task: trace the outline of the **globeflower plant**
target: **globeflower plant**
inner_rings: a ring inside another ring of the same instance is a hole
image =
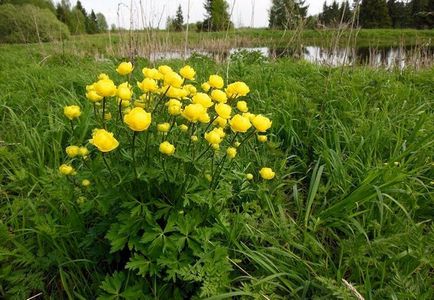
[[[78,105],[65,106],[63,113],[70,128],[70,139],[65,146],[65,158],[57,171],[77,190],[77,205],[79,209],[103,212],[108,225],[102,236],[110,245],[110,252],[117,257],[117,272],[131,271],[131,282],[140,282],[165,291],[160,299],[202,298],[226,291],[227,286],[224,278],[229,278],[233,268],[230,258],[231,252],[223,228],[230,225],[225,216],[226,212],[241,210],[242,196],[248,194],[258,198],[258,190],[266,191],[274,178],[280,176],[272,168],[274,164],[268,150],[272,139],[268,136],[272,122],[264,111],[255,112],[256,107],[248,85],[242,81],[231,82],[216,73],[201,79],[190,64],[177,68],[166,65],[156,67],[140,66],[125,61],[109,73],[95,74],[95,82],[89,82]]]

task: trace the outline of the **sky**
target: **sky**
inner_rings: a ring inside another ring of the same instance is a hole
[[[89,12],[93,9],[96,13],[100,12],[104,14],[109,25],[114,24],[118,27],[131,28],[131,22],[130,13],[132,10],[133,18],[133,28],[141,28],[148,26],[164,28],[166,23],[167,17],[174,16],[179,3],[182,7],[185,22],[187,20],[188,4],[189,0],[81,0],[83,6]],[[271,5],[271,0],[226,0],[229,5],[229,10],[232,14],[231,21],[238,27],[248,26],[253,27],[264,27],[268,26],[268,11]],[[204,0],[190,0],[190,23],[200,21],[204,19],[205,11],[203,7]],[[309,7],[308,14],[312,15],[320,12],[323,6],[324,0],[305,0]],[[75,6],[76,0],[70,0],[71,4]],[[330,3],[334,0],[326,0]],[[59,0],[54,2],[61,2]]]

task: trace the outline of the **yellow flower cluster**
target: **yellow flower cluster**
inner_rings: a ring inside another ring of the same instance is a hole
[[[213,148],[219,156],[219,147],[224,147],[225,151],[220,155],[233,160],[240,152],[239,147],[254,134],[258,141],[264,143],[268,141],[266,132],[272,125],[272,120],[260,114],[255,115],[249,110],[248,101],[248,96],[250,89],[246,83],[240,81],[227,84],[221,76],[216,74],[210,75],[207,81],[200,84],[200,91],[196,82],[196,71],[189,65],[184,66],[177,72],[167,65],[163,65],[156,68],[145,68],[141,70],[144,77],[131,86],[134,65],[130,62],[121,62],[116,69],[117,76],[123,78],[122,82],[118,85],[106,74],[100,74],[96,81],[86,87],[86,97],[94,106],[95,122],[101,122],[101,126],[93,130],[90,143],[103,153],[108,153],[119,147],[120,143],[107,128],[111,128],[118,135],[119,126],[112,123],[116,120],[124,127],[134,132],[132,143],[134,161],[134,142],[138,133],[146,131],[148,136],[160,132],[162,139],[158,149],[160,153],[169,156],[173,156],[178,146],[178,142],[185,134],[180,136],[171,132],[188,133],[189,144],[194,143],[200,148],[204,141],[208,145],[206,149]],[[86,157],[89,153],[86,147],[71,145],[66,148],[66,153],[71,158],[79,156]],[[80,107],[76,105],[64,107],[64,115],[71,121],[80,117],[81,113]],[[258,173],[264,179],[271,180],[275,175],[274,170],[264,166]],[[76,172],[71,165],[62,165],[59,169],[62,174],[70,175]],[[82,181],[82,186],[90,186],[90,180]],[[248,173],[245,178],[250,181],[254,178],[252,174]],[[216,174],[212,174],[210,182],[216,181]]]

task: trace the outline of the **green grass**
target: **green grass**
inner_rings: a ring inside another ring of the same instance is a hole
[[[221,226],[226,232],[234,272],[226,291],[211,299],[262,299],[267,297],[271,299],[350,299],[355,298],[341,280],[346,279],[367,299],[433,299],[434,233],[432,219],[434,215],[434,159],[434,117],[434,70],[391,72],[366,68],[326,68],[288,60],[268,61],[240,57],[230,63],[229,81],[244,80],[252,90],[248,102],[252,111],[271,112],[273,123],[270,146],[262,157],[245,157],[250,160],[269,162],[271,157],[277,157],[274,167],[278,172],[277,178],[268,185],[258,185],[257,195],[248,191],[234,197],[236,211],[224,211]],[[0,46],[0,118],[2,126],[0,134],[0,298],[23,299],[42,292],[45,299],[94,299],[100,292],[99,287],[105,276],[125,270],[121,264],[122,252],[110,253],[110,243],[105,237],[108,226],[116,221],[105,217],[103,210],[83,209],[75,202],[78,191],[70,187],[57,173],[57,169],[64,159],[64,148],[68,145],[69,125],[64,122],[62,111],[64,105],[75,103],[83,106],[85,87],[101,72],[113,73],[118,60],[98,62],[91,58],[50,53],[49,47],[19,46]],[[203,81],[209,73],[226,74],[226,64],[218,64],[197,55],[189,61]],[[80,127],[82,141],[89,138],[91,127],[85,124]],[[106,279],[104,286],[116,285],[119,275],[114,275],[111,280]],[[170,60],[169,65],[179,68],[183,62]],[[146,61],[138,60],[139,67],[148,65]],[[269,32],[258,31],[258,36]],[[133,282],[134,272],[129,272]]]

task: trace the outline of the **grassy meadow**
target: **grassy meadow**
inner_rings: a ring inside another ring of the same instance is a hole
[[[65,51],[58,50],[59,43],[35,45],[0,45],[0,264],[0,299],[13,299],[100,299],[434,299],[434,237],[434,84],[434,69],[393,71],[363,67],[328,68],[289,59],[272,60],[253,54],[237,54],[229,62],[217,63],[204,56],[194,55],[186,61],[174,60],[151,63],[145,59],[136,58],[133,77],[142,80],[141,68],[166,64],[177,70],[185,64],[194,67],[198,84],[207,81],[209,74],[219,74],[228,82],[243,81],[251,88],[246,100],[250,111],[265,114],[273,121],[266,144],[249,140],[230,165],[222,164],[221,181],[209,195],[203,187],[206,180],[193,161],[179,154],[165,163],[157,148],[137,153],[137,162],[152,161],[137,168],[139,175],[133,176],[134,150],[121,144],[120,149],[107,156],[112,170],[108,170],[97,150],[87,143],[98,123],[93,116],[93,107],[85,97],[86,87],[104,72],[119,84],[123,79],[114,71],[123,58],[113,55],[97,61],[92,48],[106,49],[107,39],[100,36],[74,38],[64,43]],[[85,160],[76,178],[61,176],[57,168],[68,160],[64,149],[72,143],[87,145],[91,150],[89,171]],[[132,133],[117,123],[117,109],[114,103],[107,107],[114,117],[107,125],[128,143]],[[64,105],[78,104],[84,113],[73,127],[63,114]],[[180,178],[190,171],[197,184],[175,196]],[[267,165],[277,173],[273,180],[263,181],[252,167]],[[248,39],[277,39],[281,33],[250,31]],[[391,37],[389,33],[362,32],[358,35],[372,41],[372,35]],[[92,185],[86,189],[76,183],[83,178],[91,178]],[[136,147],[147,150],[147,140],[139,135]],[[178,134],[170,136],[174,142],[179,138],[179,148],[189,143]],[[176,168],[174,160],[184,161],[185,172]],[[69,51],[71,43],[84,43],[75,51]],[[249,170],[255,178],[248,182],[243,176]],[[429,40],[434,31],[420,31]],[[157,232],[153,238],[148,232]]]

